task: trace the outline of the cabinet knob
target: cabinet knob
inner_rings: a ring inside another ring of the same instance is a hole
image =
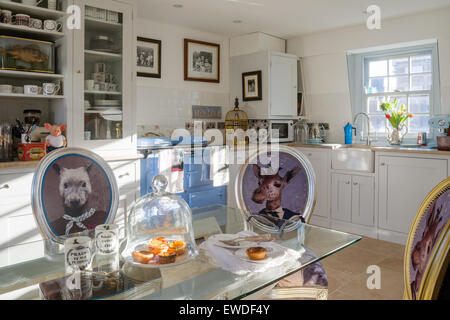
[[[349,185],[350,183],[350,181],[347,181],[346,184]]]
[[[4,184],[4,185],[0,187],[0,189],[9,189],[10,188],[8,184]]]
[[[353,185],[355,185],[355,186],[359,184],[356,182],[354,182]]]
[[[382,166],[383,166],[387,165],[384,163],[379,164]]]

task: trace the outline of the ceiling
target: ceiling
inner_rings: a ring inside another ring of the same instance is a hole
[[[369,5],[376,4],[381,8],[381,19],[411,14],[434,9],[450,5],[450,0],[138,0],[138,17],[182,26],[229,36],[234,36],[259,31],[284,38],[288,38],[303,34],[311,33],[351,25],[365,23],[368,15],[363,13]],[[175,8],[174,4],[182,4],[183,8]],[[236,20],[241,20],[241,23],[232,23]]]

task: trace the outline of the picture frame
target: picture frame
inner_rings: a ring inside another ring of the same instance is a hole
[[[141,37],[137,37],[137,50],[136,54],[137,76],[144,77],[161,78],[161,47],[162,43],[161,40],[152,39]]]
[[[238,208],[244,212],[248,222],[257,228],[265,232],[279,234],[290,232],[299,228],[304,222],[308,222],[315,205],[316,193],[316,178],[311,163],[302,153],[290,147],[284,146],[273,147],[260,149],[247,158],[246,162],[242,165],[235,184],[235,194]],[[280,208],[269,208],[269,204],[259,188],[268,180],[275,178],[285,179],[284,186],[280,193]],[[275,216],[274,211],[283,212],[283,217]],[[262,163],[270,163],[265,165]]]
[[[38,227],[44,239],[48,239],[55,243],[63,244],[65,239],[73,234],[88,233],[93,231],[97,225],[113,223],[118,208],[119,194],[117,183],[113,171],[105,160],[91,151],[79,148],[63,148],[51,152],[41,160],[34,174],[32,185],[32,209]],[[81,186],[80,188],[71,188],[71,184]]]
[[[243,101],[255,101],[262,100],[262,71],[253,71],[251,72],[247,72],[242,74],[242,83],[243,97]]]
[[[220,45],[218,44],[195,40],[189,39],[184,39],[184,81],[195,81],[216,83],[220,83]]]

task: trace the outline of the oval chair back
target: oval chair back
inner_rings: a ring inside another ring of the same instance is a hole
[[[447,270],[449,259],[449,245],[450,241],[449,237],[450,199],[450,177],[449,177],[436,186],[427,196],[420,206],[411,226],[405,250],[404,263],[404,280],[405,286],[404,299],[421,300],[437,299],[443,279]]]

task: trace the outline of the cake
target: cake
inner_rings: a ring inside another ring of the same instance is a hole
[[[159,264],[167,264],[175,262],[177,254],[175,250],[173,249],[167,249],[169,250],[162,251],[156,256]]]
[[[262,260],[266,257],[267,251],[265,248],[261,247],[251,247],[247,249],[246,252],[249,258],[253,260]]]

